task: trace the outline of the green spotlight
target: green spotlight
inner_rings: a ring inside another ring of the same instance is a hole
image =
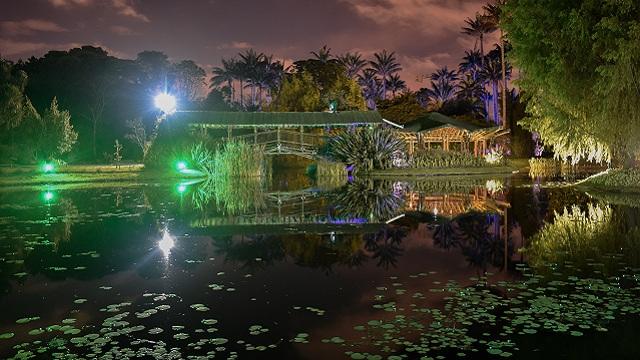
[[[187,169],[187,165],[186,162],[182,161],[179,161],[176,166],[178,170],[178,171],[182,171]]]
[[[54,171],[54,165],[51,163],[45,163],[42,168],[45,173],[49,173]]]
[[[183,184],[179,184],[177,188],[178,193],[181,194],[185,193],[187,189],[187,186]]]
[[[43,195],[43,197],[46,202],[50,202],[51,201],[54,199],[54,193],[50,191],[46,191]]]

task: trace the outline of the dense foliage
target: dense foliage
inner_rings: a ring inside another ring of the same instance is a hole
[[[539,133],[546,144],[552,146],[556,157],[576,163],[581,159],[600,162],[614,161],[629,164],[633,154],[637,152],[639,143],[636,135],[640,129],[640,114],[637,110],[640,106],[640,72],[640,5],[637,1],[619,0],[556,1],[551,0],[511,0],[504,6],[506,15],[503,24],[513,45],[513,57],[521,73],[520,87],[530,96],[528,111],[532,116],[522,123],[528,128]]]
[[[349,165],[355,165],[357,169],[363,170],[382,169],[387,169],[392,167],[395,154],[405,152],[405,142],[398,138],[394,131],[390,129],[376,127],[374,128],[358,128],[352,131],[347,131],[340,133],[331,139],[329,143],[329,155],[335,159]]]
[[[419,168],[435,168],[458,167],[476,167],[491,166],[481,157],[476,157],[472,154],[454,151],[446,151],[439,149],[430,149],[432,150],[420,149],[414,154],[410,162],[412,167]]]
[[[30,100],[24,93],[27,85],[27,77],[25,72],[8,62],[0,60],[0,156],[7,160],[26,163],[53,159],[60,160],[72,150],[78,136],[71,123],[71,117],[68,111],[59,108],[57,98],[53,97],[48,107],[42,110],[42,116],[32,104]]]

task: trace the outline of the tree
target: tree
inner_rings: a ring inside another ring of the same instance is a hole
[[[325,63],[329,62],[332,58],[331,49],[326,46],[328,45],[324,45],[323,47],[316,52],[312,51],[311,53],[314,57],[315,59],[321,61],[319,62]]]
[[[270,106],[270,111],[283,112],[293,112],[318,111],[322,109],[322,104],[320,91],[312,76],[305,72],[293,75],[284,81],[275,99]]]
[[[211,85],[209,86],[212,88],[220,88],[224,83],[228,87],[230,94],[230,101],[232,104],[235,100],[234,93],[234,87],[233,82],[237,79],[236,76],[235,69],[237,66],[237,59],[229,59],[229,60],[222,58],[222,67],[215,67],[212,71],[213,75],[210,81]]]
[[[408,88],[405,81],[401,79],[399,75],[397,74],[392,74],[387,81],[387,87],[392,93],[392,97],[396,98],[396,93],[404,91],[408,89]]]
[[[192,60],[184,60],[180,62],[172,65],[171,73],[172,77],[172,86],[177,97],[188,103],[193,103],[196,99],[198,94],[203,87],[206,74],[205,70],[200,67]]]
[[[377,108],[383,118],[384,118],[399,124],[403,124],[409,122],[427,114],[428,112],[421,104],[418,99],[417,93],[410,92],[406,92],[392,99],[380,101]]]
[[[396,61],[395,52],[388,53],[386,49],[379,53],[374,53],[375,60],[370,61],[370,66],[376,73],[380,78],[382,82],[382,100],[386,99],[387,89],[387,81],[390,76],[402,70],[402,68],[398,62]]]
[[[127,121],[127,126],[129,129],[131,131],[124,136],[139,148],[142,154],[142,160],[145,160],[151,146],[155,137],[152,132],[152,136],[147,136],[146,128],[141,118],[138,117]]]
[[[499,46],[500,52],[500,59],[502,74],[501,73],[502,85],[502,118],[504,123],[503,126],[508,128],[507,119],[507,96],[508,88],[507,65],[505,55],[505,46],[506,46],[504,33],[503,29],[500,25],[500,21],[502,16],[502,8],[505,4],[506,0],[495,0],[495,2],[487,4],[483,7],[485,13],[483,17],[488,28],[499,29],[500,33],[500,42]]]
[[[462,33],[471,36],[479,38],[481,59],[484,58],[484,39],[485,35],[491,33],[495,30],[495,26],[489,22],[488,22],[486,18],[477,13],[475,18],[467,18],[465,21],[466,25],[467,26],[463,27]]]
[[[371,69],[365,69],[362,73],[358,75],[358,84],[361,86],[363,95],[367,104],[367,107],[372,110],[376,110],[376,101],[382,97],[382,93],[383,89],[382,84],[382,80],[378,78],[375,70]]]
[[[72,147],[76,143],[78,135],[74,130],[71,121],[71,117],[68,111],[59,109],[56,96],[54,97],[49,108],[45,112],[42,118],[43,128],[43,136],[41,145],[41,149],[48,158],[57,158],[71,151]]]
[[[347,52],[347,53],[337,58],[339,63],[345,68],[346,74],[349,78],[353,79],[357,79],[357,77],[360,73],[367,65],[367,60],[363,59],[361,54],[357,52],[353,53]]]
[[[639,140],[636,134],[640,131],[640,76],[640,42],[640,4],[634,1],[592,0],[573,2],[546,0],[511,0],[504,5],[502,23],[513,47],[512,56],[521,73],[519,85],[526,93],[529,99],[527,110],[531,116],[521,123],[530,130],[538,132],[543,141],[552,148],[557,157],[574,162],[584,159],[592,161],[612,161],[617,165],[631,166],[634,156],[640,148]]]

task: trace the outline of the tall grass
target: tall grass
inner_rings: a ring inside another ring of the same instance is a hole
[[[205,174],[210,178],[235,178],[258,177],[265,175],[265,162],[264,147],[260,146],[249,145],[240,141],[227,141],[220,145],[213,151],[209,150],[203,143],[197,143],[192,146],[189,152],[190,158],[190,163],[198,170]]]
[[[481,167],[494,166],[488,163],[483,157],[476,157],[472,154],[454,151],[447,151],[440,149],[428,149],[426,150],[418,150],[413,156],[411,162],[411,166],[415,168],[437,168],[460,167]]]

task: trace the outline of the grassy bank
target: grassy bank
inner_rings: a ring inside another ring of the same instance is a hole
[[[69,184],[98,182],[102,183],[127,182],[143,182],[183,178],[186,175],[176,173],[169,171],[146,171],[143,164],[129,164],[116,167],[115,165],[68,165],[57,167],[54,172],[48,173],[43,173],[41,167],[37,166],[0,167],[0,186],[34,185],[45,184]]]
[[[640,194],[640,169],[617,169],[613,170],[608,170],[592,176],[575,184],[575,186],[583,190],[588,191],[614,192],[621,193],[633,193]]]

